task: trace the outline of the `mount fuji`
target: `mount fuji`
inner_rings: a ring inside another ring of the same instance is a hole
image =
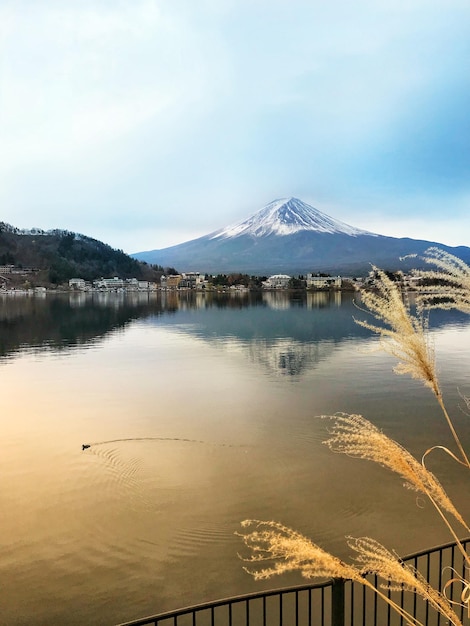
[[[290,197],[273,201],[247,219],[193,240],[163,249],[140,252],[130,255],[139,260],[167,267],[172,266],[181,271],[196,271],[212,273],[242,272],[256,275],[281,273],[292,274],[303,274],[307,272],[354,273],[366,273],[370,268],[371,263],[388,270],[407,269],[411,266],[417,267],[417,258],[407,261],[400,261],[400,257],[410,254],[421,254],[430,246],[438,246],[470,263],[470,248],[462,246],[454,248],[428,241],[384,236],[354,227],[333,218],[298,199]]]
[[[265,237],[271,235],[283,236],[296,234],[302,231],[310,231],[319,233],[340,234],[345,234],[354,236],[367,234],[372,235],[373,233],[355,228],[332,218],[300,200],[296,198],[288,198],[273,201],[257,212],[252,217],[209,235],[212,239],[221,238],[227,239],[247,235],[254,237]]]

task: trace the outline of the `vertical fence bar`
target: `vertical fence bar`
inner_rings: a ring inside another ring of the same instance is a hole
[[[404,608],[404,600],[405,596],[404,591],[404,586],[402,583],[402,588],[400,594],[400,606],[403,610]],[[400,626],[404,626],[404,619],[402,615],[400,617]]]
[[[431,572],[430,571],[431,557],[430,553],[426,555],[426,580],[430,582],[430,576]],[[425,625],[428,626],[429,622],[429,602],[430,601],[426,600],[425,611]]]
[[[373,599],[374,605],[374,624],[377,624],[378,601],[378,596],[375,592],[374,595],[374,601]],[[375,573],[374,578],[374,586],[377,590],[378,586],[378,577]]]
[[[451,549],[451,560],[452,566],[454,565],[455,561],[455,546],[452,546]],[[454,600],[454,585],[451,585],[450,590],[450,599],[453,600]]]
[[[442,578],[443,556],[443,550],[439,548],[438,570],[438,590],[442,592]],[[440,626],[441,622],[441,614],[439,611],[437,618],[437,626]]]
[[[413,595],[413,613],[414,617],[416,615],[417,605],[417,595],[415,592]],[[414,570],[418,570],[418,557],[415,557],[413,561],[413,567],[416,569]]]
[[[308,626],[311,626],[312,618],[312,594],[311,590],[309,590],[308,595],[308,623],[307,621]]]
[[[352,582],[349,586],[350,592],[350,599],[351,597],[350,603],[349,622],[348,622],[350,625],[354,623],[354,615],[355,609],[354,594],[355,584],[356,583]]]
[[[465,558],[462,558],[462,571],[461,575],[462,577],[462,581],[463,581],[467,580],[468,576],[466,572],[466,565]],[[462,622],[464,618],[465,608],[463,602],[461,602],[460,613],[460,618]],[[463,593],[464,589],[464,583],[462,583],[462,592],[460,593]],[[462,597],[460,597],[460,600],[462,600]]]
[[[362,622],[363,626],[367,625],[366,624],[366,588],[364,585],[362,588],[362,596],[363,600],[362,605]]]
[[[331,609],[332,621],[332,626],[344,626],[345,622],[344,620],[345,614],[345,581],[342,579],[334,579],[332,586],[332,605]]]
[[[321,605],[321,625],[324,626],[325,626],[325,593],[324,588],[322,588],[322,592],[321,599],[322,600]]]

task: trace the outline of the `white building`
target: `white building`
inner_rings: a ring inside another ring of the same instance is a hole
[[[69,280],[69,287],[72,289],[84,290],[85,288],[85,280],[81,278],[73,278]]]
[[[99,289],[112,290],[123,289],[125,284],[123,279],[121,279],[118,277],[111,278],[102,278],[98,280],[94,281],[94,287]]]
[[[334,277],[326,276],[317,276],[310,273],[307,276],[306,283],[307,289],[327,289],[331,288],[336,289],[341,289],[342,285],[342,278],[339,276]]]
[[[182,274],[182,279],[179,285],[180,289],[181,287],[192,288],[196,288],[201,287],[204,282],[205,276],[206,275],[202,275],[198,272],[186,272]]]
[[[162,275],[160,280],[161,288],[165,290],[177,289],[182,279],[182,275],[178,274],[172,274],[170,275]]]
[[[269,289],[284,289],[288,287],[292,276],[286,275],[278,274],[270,276],[267,280],[263,282],[263,287]]]

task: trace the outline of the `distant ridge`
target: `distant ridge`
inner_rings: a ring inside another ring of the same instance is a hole
[[[20,229],[4,222],[0,222],[0,265],[5,266],[11,265],[23,268],[33,268],[37,271],[28,275],[28,281],[32,286],[67,283],[70,278],[82,278],[89,281],[102,277],[120,276],[122,278],[134,278],[157,281],[161,273],[129,256],[121,250],[117,250],[100,241],[81,234],[59,229],[45,231],[37,228],[27,229]],[[11,278],[2,280],[11,284]]]
[[[351,226],[325,214],[297,198],[290,197],[274,200],[248,218],[199,238],[171,247],[135,253],[130,255],[139,260],[158,265],[176,267],[180,272],[193,270],[212,273],[240,271],[256,275],[281,273],[300,274],[319,271],[334,273],[366,273],[372,263],[384,269],[397,270],[419,265],[419,260],[401,262],[399,258],[413,253],[422,254],[429,246],[437,246],[470,263],[470,247],[450,247],[431,241],[388,237]]]

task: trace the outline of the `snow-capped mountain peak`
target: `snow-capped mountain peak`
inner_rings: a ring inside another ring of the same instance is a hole
[[[429,247],[438,246],[468,263],[470,259],[470,247],[452,248],[433,242],[408,238],[395,238],[365,231],[336,220],[295,198],[283,198],[272,202],[248,219],[190,241],[164,249],[133,254],[137,259],[166,267],[174,267],[181,271],[203,271],[211,274],[241,272],[257,276],[279,274],[303,274],[310,272],[345,273],[349,275],[363,275],[370,271],[370,264],[393,271],[397,269],[406,270],[417,261],[401,261],[400,257],[412,254],[423,254]]]
[[[291,197],[274,200],[249,218],[217,231],[210,236],[211,239],[223,238],[222,239],[234,238],[246,235],[254,237],[264,237],[270,235],[277,235],[281,236],[294,234],[300,231],[312,231],[320,233],[338,234],[339,233],[353,236],[374,234],[367,231],[356,228],[334,219],[311,206],[296,198]]]

